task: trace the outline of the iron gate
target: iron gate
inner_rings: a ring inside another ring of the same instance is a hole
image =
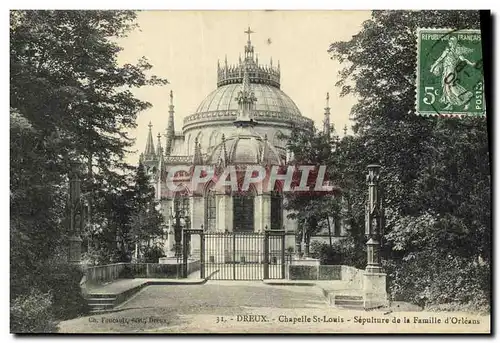
[[[187,258],[191,235],[196,234],[200,236],[199,258],[200,262],[200,278],[208,277],[215,280],[252,280],[275,279],[284,279],[286,275],[285,231],[267,231],[263,233],[245,232],[205,232],[191,229],[184,230],[183,245],[183,253],[184,277],[187,277]]]

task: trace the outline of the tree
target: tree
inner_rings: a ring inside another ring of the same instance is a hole
[[[10,50],[11,164],[10,168],[11,236],[11,297],[27,293],[29,288],[37,287],[48,275],[39,275],[35,272],[55,256],[62,260],[66,259],[66,251],[68,231],[66,207],[68,182],[67,176],[74,162],[80,162],[86,166],[83,190],[92,201],[92,215],[119,230],[123,219],[120,214],[129,211],[128,203],[119,196],[127,189],[127,171],[131,168],[122,161],[133,142],[126,133],[134,127],[137,114],[152,105],[134,97],[130,88],[167,84],[166,80],[147,75],[152,66],[143,58],[136,64],[117,65],[117,56],[121,49],[114,38],[123,36],[134,27],[135,12],[129,11],[22,11],[10,12]],[[88,228],[92,235],[99,227]],[[119,211],[110,214],[110,209]]]
[[[314,234],[326,227],[329,231],[331,244],[331,227],[330,218],[334,219],[339,219],[340,209],[339,192],[336,194],[319,194],[312,191],[308,194],[291,192],[286,194],[286,209],[292,211],[288,216],[299,223],[299,229],[297,233],[297,239],[304,235],[307,240]],[[311,130],[305,130],[295,127],[288,138],[287,149],[295,155],[292,163],[299,165],[313,165],[315,166],[326,165],[328,171],[332,171],[326,178],[334,183],[338,177],[335,167],[331,165],[334,163],[334,152],[338,139],[333,129],[329,135],[319,132],[314,128]]]
[[[418,254],[418,260],[446,261],[450,255],[453,261],[460,261],[448,267],[480,268],[489,263],[491,204],[487,125],[483,118],[424,118],[416,116],[414,112],[416,45],[416,31],[418,27],[480,28],[478,11],[374,11],[371,19],[363,23],[361,31],[348,41],[332,43],[329,49],[332,57],[345,64],[338,83],[344,94],[355,94],[359,100],[350,112],[354,122],[354,137],[343,141],[339,151],[343,151],[344,181],[349,184],[354,225],[362,225],[366,187],[364,179],[367,164],[381,163],[387,217],[385,257],[389,265],[394,287],[403,279],[411,280],[411,265]],[[414,299],[421,297],[433,284],[431,280],[442,280],[438,276],[442,269],[422,268],[419,277],[424,281],[411,289],[405,294]],[[427,296],[424,303],[441,301],[439,295]],[[487,261],[478,267],[471,261]],[[481,279],[467,282],[485,282]],[[438,286],[436,293],[443,292]],[[468,302],[463,296],[460,301]]]
[[[154,187],[151,184],[150,178],[145,172],[143,164],[140,163],[136,172],[133,188],[133,194],[134,212],[132,219],[131,235],[133,238],[136,248],[136,258],[139,254],[139,250],[144,242],[147,243],[146,250],[151,248],[151,243],[154,242],[156,247],[155,238],[162,237],[164,220],[163,216],[159,210],[159,205],[156,200]]]

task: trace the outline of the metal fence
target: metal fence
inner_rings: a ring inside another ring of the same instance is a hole
[[[196,234],[200,236],[200,255],[201,267],[200,274],[202,278],[210,276],[211,279],[220,280],[248,280],[281,279],[286,278],[286,266],[292,257],[285,253],[285,231],[267,231],[263,233],[245,232],[204,232],[200,230],[184,230],[184,242],[190,242],[190,235]],[[185,244],[183,248],[184,263],[187,263],[187,258],[189,246]]]

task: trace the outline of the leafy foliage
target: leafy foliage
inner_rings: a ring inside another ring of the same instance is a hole
[[[158,245],[154,245],[152,246],[148,246],[144,247],[142,256],[142,260],[139,262],[148,263],[158,263],[160,257],[164,257],[165,255],[163,249],[163,247]]]
[[[355,136],[342,138],[339,148],[339,167],[342,175],[339,181],[348,191],[350,228],[360,231],[364,220],[365,183],[364,176],[368,163],[382,164],[382,184],[387,217],[383,256],[390,272],[391,288],[395,295],[406,294],[410,300],[425,299],[424,305],[449,302],[468,303],[472,294],[488,299],[489,279],[484,277],[461,277],[464,273],[484,275],[490,259],[491,203],[488,133],[485,120],[480,118],[424,118],[414,115],[416,53],[415,48],[416,28],[426,27],[479,28],[478,11],[374,11],[371,19],[363,23],[362,30],[348,41],[331,43],[329,51],[334,58],[347,65],[340,73],[339,85],[343,94],[355,94],[359,100],[351,111]]]
[[[135,64],[118,65],[117,57],[121,49],[115,37],[122,37],[135,27],[134,21],[136,14],[132,11],[57,11],[23,10],[10,12],[10,212],[11,264],[11,298],[14,304],[17,298],[21,307],[42,297],[29,293],[38,287],[43,293],[52,292],[52,302],[42,302],[57,316],[66,317],[70,313],[58,306],[66,302],[76,310],[76,302],[67,297],[78,289],[78,276],[69,269],[56,274],[64,275],[66,282],[48,276],[55,266],[50,263],[54,260],[66,260],[69,233],[67,220],[68,174],[75,163],[80,165],[79,173],[82,180],[82,193],[91,205],[93,226],[84,228],[88,244],[93,238],[102,239],[96,250],[103,251],[99,261],[124,260],[129,252],[124,242],[116,242],[116,233],[126,236],[122,230],[127,229],[133,212],[133,197],[129,194],[132,183],[129,176],[132,168],[123,162],[123,158],[134,142],[126,133],[136,126],[136,115],[152,105],[134,97],[130,89],[145,86],[165,85],[168,81],[149,74],[151,66],[144,57]],[[106,232],[101,235],[103,228],[100,223],[106,223]],[[58,287],[63,285],[68,291],[61,291]]]
[[[299,224],[298,236],[302,236],[304,230],[307,238],[327,227],[331,235],[333,223],[340,218],[341,199],[337,197],[338,193],[324,194],[316,193],[311,191],[310,194],[290,192],[286,194],[285,208],[291,211],[289,217],[296,220]],[[334,157],[333,152],[338,142],[334,129],[330,134],[319,132],[314,128],[311,130],[304,130],[301,128],[295,127],[287,138],[287,149],[293,153],[294,158],[292,163],[299,165],[313,165],[315,166],[326,165],[328,170],[337,170],[330,167],[334,162]],[[336,175],[325,175],[326,180],[336,179]]]
[[[29,293],[18,297],[11,302],[10,311],[11,315],[10,320],[10,330],[14,333],[47,333],[56,332],[57,328],[51,310],[51,295],[48,293],[42,293],[36,290],[33,290]]]
[[[366,266],[366,252],[355,240],[350,237],[347,238],[335,241],[332,245],[319,241],[313,241],[310,248],[312,257],[320,260],[320,264],[325,265],[347,265],[362,269]]]
[[[162,237],[164,219],[159,210],[154,191],[150,178],[144,171],[144,166],[140,163],[130,183],[119,190],[107,189],[100,190],[102,211],[101,223],[96,230],[87,233],[87,238],[90,244],[89,250],[86,255],[88,262],[92,264],[102,264],[122,262],[130,262],[137,248],[137,256],[140,257],[143,250],[150,248],[152,243],[156,247],[159,243],[154,239]],[[144,244],[146,248],[141,248]]]

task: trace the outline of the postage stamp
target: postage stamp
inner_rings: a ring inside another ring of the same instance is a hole
[[[422,28],[417,31],[417,67],[416,90],[416,115],[429,116],[485,116],[484,79],[482,56],[481,35],[480,30],[462,30],[427,28]]]

